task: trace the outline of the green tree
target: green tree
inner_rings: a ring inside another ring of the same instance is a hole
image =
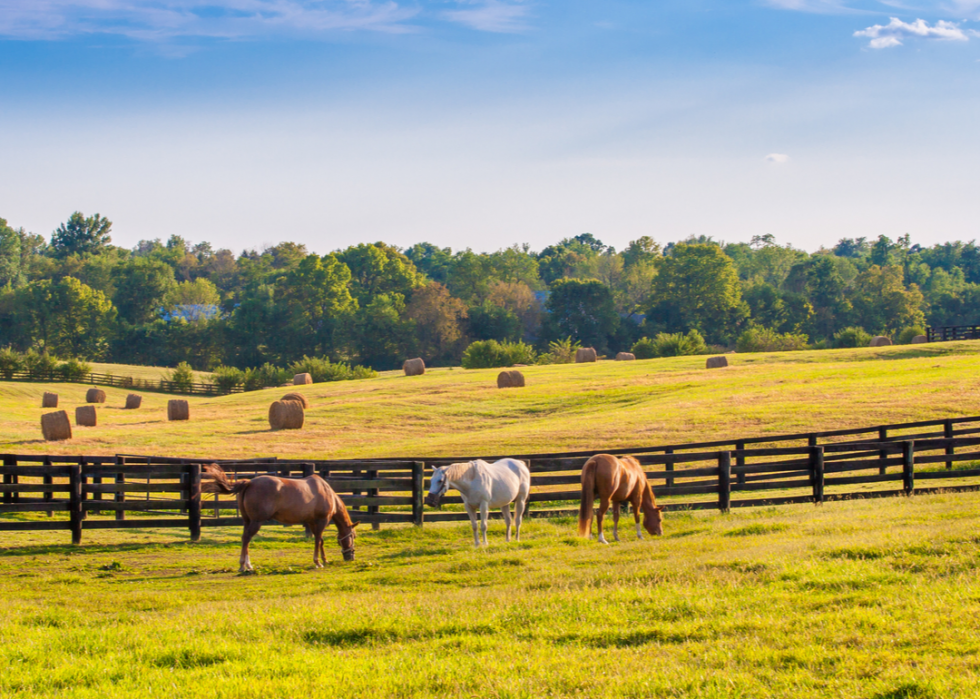
[[[0,288],[7,286],[16,287],[23,285],[27,279],[22,267],[21,238],[17,231],[10,227],[5,219],[0,218]]]
[[[884,267],[873,265],[856,277],[851,295],[856,316],[863,327],[875,332],[893,333],[905,327],[914,326],[922,326],[926,323],[922,309],[923,296],[916,284],[906,289],[903,283],[904,274],[902,268],[896,265]]]
[[[586,345],[591,345],[601,352],[608,352],[610,339],[615,332],[619,323],[612,292],[607,286],[596,280],[563,279],[552,284],[551,292],[546,303],[546,307],[550,313],[545,321],[546,339],[556,340],[570,336]]]
[[[165,305],[167,297],[176,286],[173,269],[164,262],[144,257],[134,257],[117,268],[113,301],[118,311],[120,318],[131,325],[141,325],[151,322]]]
[[[74,212],[66,223],[61,224],[52,237],[51,247],[56,257],[64,257],[73,254],[99,253],[111,242],[110,231],[112,226],[111,221],[97,213],[87,218],[81,212]]]
[[[350,334],[362,364],[380,370],[398,368],[408,356],[414,356],[415,349],[414,344],[413,323],[407,319],[404,298],[399,294],[379,294],[371,299],[367,306],[357,310],[353,320],[353,327]]]
[[[40,345],[46,351],[59,356],[97,359],[106,356],[116,317],[116,309],[102,292],[94,290],[72,277],[66,277],[55,283],[48,280],[33,281],[18,291],[19,299],[20,319],[32,344]]]
[[[467,306],[460,300],[452,297],[444,286],[436,282],[431,283],[416,290],[406,309],[406,317],[414,322],[417,344],[421,356],[427,360],[455,359],[462,349],[460,345],[463,338],[464,323],[467,317]]]
[[[399,294],[406,298],[411,296],[412,290],[424,284],[424,279],[409,259],[395,248],[379,241],[374,244],[361,244],[350,247],[336,256],[339,261],[348,267],[351,275],[351,292],[362,306],[368,304],[372,298],[384,294]]]
[[[651,303],[646,322],[652,330],[666,332],[686,332],[694,328],[707,338],[716,341],[728,341],[748,312],[742,301],[738,276],[733,262],[717,245],[679,243],[673,246],[671,254],[662,258],[658,265],[657,275],[653,281]]]

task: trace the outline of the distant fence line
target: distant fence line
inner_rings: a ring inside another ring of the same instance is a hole
[[[980,490],[980,438],[980,416],[840,430],[677,445],[605,450],[614,454],[634,454],[645,467],[655,493],[667,510],[735,508],[901,495],[927,492]],[[195,541],[204,527],[242,525],[235,499],[201,495],[201,465],[213,460],[123,455],[94,457],[74,456],[3,455],[0,515],[45,512],[50,520],[0,519],[0,531],[70,529],[74,543],[80,542],[83,529],[186,527]],[[467,520],[463,511],[422,511],[427,476],[439,465],[475,457],[398,459],[284,460],[273,458],[218,462],[237,478],[268,474],[297,478],[317,473],[328,481],[351,511],[352,518],[379,526],[383,523],[414,523]],[[527,461],[533,477],[527,515],[534,517],[575,517],[579,496],[580,470],[588,458],[599,450],[517,455]],[[461,497],[445,497],[443,503],[460,505]],[[935,487],[917,487],[920,481],[937,483]],[[68,512],[68,520],[53,518],[59,512]],[[751,447],[795,442],[799,445]]]
[[[980,339],[980,325],[968,325],[964,326],[926,327],[927,342],[941,342],[948,341]]]
[[[193,383],[175,382],[164,379],[144,379],[91,372],[68,376],[56,370],[44,372],[35,372],[19,371],[3,375],[2,380],[23,381],[45,381],[99,385],[176,394],[216,396],[242,392],[243,388],[239,385],[226,390],[210,383]]]

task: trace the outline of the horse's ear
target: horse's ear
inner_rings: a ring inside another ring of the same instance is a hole
[[[655,508],[654,509],[659,512],[661,512],[664,510],[664,506],[655,506]]]
[[[359,521],[358,522],[354,522],[350,525],[352,529],[357,527],[360,523]]]

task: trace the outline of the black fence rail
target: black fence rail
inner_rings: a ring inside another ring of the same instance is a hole
[[[840,430],[605,451],[614,454],[633,454],[644,466],[659,501],[667,510],[719,509],[892,496],[926,492],[980,490],[980,416]],[[187,527],[196,540],[202,527],[241,525],[234,498],[200,495],[201,464],[214,460],[128,455],[92,457],[2,455],[0,530],[72,529],[73,541],[79,542],[83,529],[134,527]],[[283,460],[271,458],[219,462],[238,479],[267,474],[296,478],[318,473],[338,492],[354,518],[377,527],[384,523],[415,524],[469,519],[459,497],[443,497],[448,509],[423,513],[423,497],[434,467],[475,458],[318,460]],[[516,455],[527,462],[533,478],[527,513],[531,517],[572,517],[577,514],[581,468],[596,451]],[[34,519],[15,519],[24,513],[35,513]],[[46,513],[49,519],[36,519],[36,513]]]
[[[6,381],[77,383],[135,389],[139,390],[188,395],[201,395],[216,396],[242,392],[244,388],[237,386],[227,389],[208,383],[193,383],[175,382],[164,379],[147,379],[90,372],[79,374],[67,374],[55,370],[46,372],[30,372],[24,371],[4,373],[1,378]]]
[[[969,325],[965,326],[926,327],[927,342],[938,342],[960,340],[980,339],[980,325]]]

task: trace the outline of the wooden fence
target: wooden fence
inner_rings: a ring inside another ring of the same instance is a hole
[[[39,382],[40,381],[77,383],[135,389],[139,390],[188,395],[202,395],[215,396],[241,392],[244,390],[241,385],[226,389],[220,388],[216,385],[208,383],[186,383],[169,381],[164,379],[146,379],[91,372],[75,375],[66,375],[58,370],[43,372],[10,372],[3,374],[2,380]]]
[[[927,327],[926,332],[928,342],[938,342],[960,340],[980,339],[980,325],[970,325],[966,326]]]
[[[791,435],[780,435],[725,441],[610,450],[606,453],[635,455],[645,467],[659,501],[667,510],[718,509],[904,495],[923,492],[980,490],[980,416]],[[233,498],[200,495],[201,460],[143,456],[85,457],[3,455],[0,516],[44,512],[50,519],[0,519],[0,530],[70,529],[77,543],[84,529],[128,527],[187,527],[195,540],[203,527],[241,525]],[[435,466],[476,457],[284,461],[275,458],[220,462],[239,478],[267,474],[298,478],[318,472],[340,495],[356,520],[379,524],[468,520],[459,497],[445,497],[448,509],[422,513],[427,477]],[[595,451],[521,455],[533,473],[528,515],[534,517],[571,517],[577,515],[581,467]],[[916,487],[923,481],[932,487]]]

